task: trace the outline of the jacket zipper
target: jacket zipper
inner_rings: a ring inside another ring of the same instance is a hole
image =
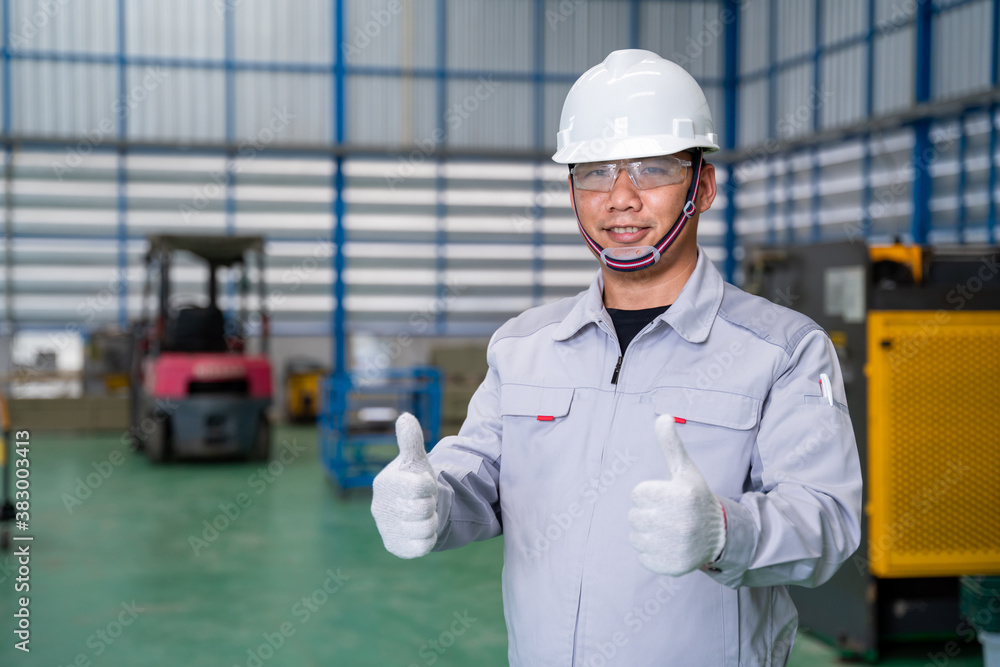
[[[623,354],[619,355],[611,380],[611,384],[617,385],[617,383],[622,364],[623,358]]]

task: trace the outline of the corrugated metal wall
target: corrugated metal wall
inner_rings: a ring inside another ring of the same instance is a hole
[[[399,0],[177,0],[166,4],[134,0],[1,0],[7,50],[0,77],[9,195],[4,208],[13,251],[12,317],[24,327],[80,320],[79,303],[111,289],[117,297],[97,310],[89,323],[124,321],[136,312],[144,234],[161,231],[267,234],[272,258],[269,281],[287,286],[288,298],[275,306],[278,332],[328,332],[333,301],[331,255],[335,221],[335,148],[344,152],[348,327],[388,331],[406,324],[413,313],[434,309],[432,334],[486,333],[519,309],[583,289],[596,266],[579,241],[565,191],[565,172],[543,157],[551,152],[563,98],[577,76],[616,48],[645,47],[681,63],[699,79],[707,95],[734,174],[731,184],[720,167],[720,197],[701,223],[701,241],[721,264],[726,251],[727,206],[740,242],[816,240],[858,233],[877,238],[911,230],[916,136],[909,122],[870,125],[912,110],[917,103],[919,13],[930,7],[930,104],[966,100],[997,87],[997,0],[922,3],[881,0]],[[991,238],[995,207],[988,193],[995,185],[995,108],[971,103],[932,124],[933,160],[915,167],[931,174],[931,238]],[[726,42],[729,26],[737,26],[738,56],[727,66]],[[733,81],[733,109],[727,109],[726,80]],[[115,276],[130,269],[120,296]],[[181,279],[193,290],[194,271]]]
[[[4,0],[10,15],[8,39],[12,74],[10,134],[41,138],[84,136],[108,122],[136,142],[226,143],[265,127],[275,105],[295,109],[295,118],[277,142],[282,145],[328,145],[335,141],[332,124],[336,120],[335,65],[339,56],[346,68],[346,144],[385,147],[408,146],[442,127],[447,146],[475,149],[552,149],[561,101],[575,77],[616,48],[643,47],[680,61],[701,79],[720,114],[722,56],[718,2],[635,0],[346,0],[341,45],[337,46],[336,0],[180,0],[169,3],[122,0]],[[483,78],[496,80],[495,98],[477,113],[442,116],[476,93]]]
[[[735,168],[740,182],[736,199],[736,232],[741,243],[776,243],[844,239],[890,240],[896,236],[930,242],[958,243],[994,240],[996,164],[997,100],[997,26],[1000,4],[991,0],[956,0],[930,3],[881,0],[760,0],[743,4],[740,19],[738,146],[743,150]],[[894,118],[911,113],[919,103],[940,106],[939,117],[923,128],[915,114],[912,120]],[[929,55],[929,96],[918,101],[920,49]],[[930,230],[916,228],[917,205],[930,212]],[[930,29],[925,43],[917,33],[923,11]],[[915,191],[921,173],[929,177],[926,187]],[[915,139],[923,132],[926,137],[926,148]],[[939,105],[958,100],[951,109]]]
[[[396,157],[349,156],[345,161],[346,299],[348,329],[390,331],[429,311],[427,333],[484,335],[523,308],[580,291],[597,268],[576,234],[562,167],[534,159],[482,160],[441,157],[445,150],[520,152],[526,157],[551,150],[563,98],[574,78],[614,49],[640,45],[687,61],[721,113],[719,33],[691,41],[719,12],[718,3],[527,0],[345,2],[343,27],[336,26],[337,1],[228,0],[150,3],[133,0],[76,0],[39,5],[25,0],[8,0],[13,36],[23,23],[25,34],[11,41],[10,138],[66,139],[66,146],[15,145],[7,154],[11,188],[8,224],[13,252],[11,316],[22,326],[94,325],[125,321],[138,313],[144,235],[157,232],[267,234],[271,259],[267,280],[287,296],[274,305],[276,333],[329,333],[330,323],[336,161],[316,150],[335,143],[338,114],[342,113],[344,144],[362,149],[408,148]],[[705,240],[717,261],[723,260],[721,212],[704,219]],[[205,275],[193,266],[178,273],[178,292],[195,294]],[[192,153],[148,146],[173,143],[198,145]],[[343,100],[337,100],[337,61],[344,64]],[[116,139],[133,144],[119,153]]]

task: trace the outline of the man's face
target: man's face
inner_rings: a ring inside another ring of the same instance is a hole
[[[602,247],[652,246],[663,238],[683,211],[695,166],[687,167],[683,180],[678,183],[645,189],[637,188],[624,168],[620,170],[610,192],[575,189],[574,207],[584,229]],[[698,213],[709,208],[715,196],[715,180],[714,167],[706,162],[702,168],[701,177],[695,204]],[[693,241],[696,235],[697,213],[681,233],[673,245],[682,246]],[[673,154],[678,158],[691,161],[693,156],[687,151]]]

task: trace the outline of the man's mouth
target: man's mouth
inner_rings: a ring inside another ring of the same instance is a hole
[[[606,227],[605,231],[611,239],[619,243],[625,244],[634,242],[642,238],[649,229],[648,227],[628,226],[616,226],[607,228]]]

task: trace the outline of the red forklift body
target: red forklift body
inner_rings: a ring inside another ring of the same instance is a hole
[[[155,359],[147,359],[146,384],[145,391],[155,397],[186,397],[190,395],[192,386],[201,383],[246,382],[246,396],[258,398],[272,398],[271,363],[262,355],[246,356],[224,353],[177,353],[165,352]]]
[[[264,294],[264,237],[197,236],[152,236],[146,259],[147,274],[143,298],[143,319],[135,326],[136,356],[133,362],[132,434],[135,441],[155,463],[175,458],[247,458],[261,461],[270,457],[270,424],[267,412],[272,401],[272,371],[267,355],[269,329]],[[176,252],[187,252],[208,264],[207,304],[170,308],[171,270]],[[230,312],[228,317],[217,307],[217,269],[227,267],[239,292],[239,313]],[[251,316],[245,307],[251,272],[248,265],[256,256],[257,309]],[[146,301],[150,298],[153,275],[159,275],[154,321],[146,320]],[[246,348],[254,333],[261,349],[252,355]]]

